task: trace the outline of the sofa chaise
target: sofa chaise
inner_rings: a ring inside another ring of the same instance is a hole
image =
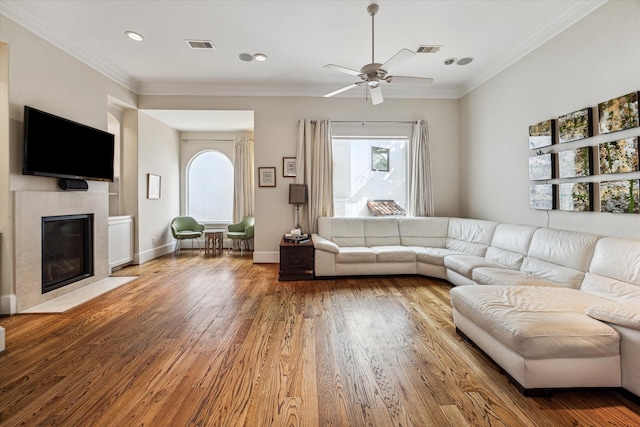
[[[457,286],[450,291],[454,322],[459,333],[472,341],[502,367],[511,379],[525,395],[547,394],[552,389],[583,387],[621,387],[640,396],[640,308],[640,241],[532,226],[471,219],[442,217],[344,218],[323,217],[318,220],[318,233],[312,235],[315,249],[315,273],[318,278],[348,275],[418,274],[447,280]]]

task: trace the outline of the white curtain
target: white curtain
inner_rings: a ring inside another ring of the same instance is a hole
[[[303,232],[313,233],[317,231],[317,219],[322,216],[333,216],[334,211],[333,200],[333,168],[331,122],[327,120],[317,121],[305,120],[299,122],[299,127],[297,147],[297,169],[295,183],[308,185],[308,203],[302,206],[299,220]]]
[[[254,216],[254,194],[255,190],[254,177],[254,140],[249,138],[236,138],[234,142],[235,147],[234,166],[234,190],[233,219],[234,223],[240,222],[245,216]],[[248,241],[248,248],[253,250],[253,241]],[[239,243],[234,239],[234,245]]]
[[[426,121],[419,120],[413,127],[413,134],[410,142],[409,157],[409,196],[407,205],[407,214],[412,217],[423,216],[434,216],[431,181],[428,127]]]

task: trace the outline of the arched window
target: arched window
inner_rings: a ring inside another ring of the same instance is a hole
[[[199,222],[217,224],[231,223],[233,212],[234,171],[232,163],[228,157],[217,151],[204,151],[193,157],[187,167],[187,207],[186,211],[188,215],[196,218]]]

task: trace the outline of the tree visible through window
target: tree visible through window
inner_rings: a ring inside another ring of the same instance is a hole
[[[199,222],[217,224],[231,223],[233,211],[233,196],[234,174],[233,166],[228,157],[217,151],[205,151],[194,156],[187,168],[187,215],[196,218]]]
[[[408,138],[393,139],[387,138],[344,138],[334,137],[332,141],[333,145],[334,173],[334,216],[353,217],[388,215],[404,215],[406,209],[407,191],[407,158]]]

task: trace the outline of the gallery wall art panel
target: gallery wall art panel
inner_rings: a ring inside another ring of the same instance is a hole
[[[608,174],[634,172],[640,171],[639,140],[638,136],[599,144],[599,165],[601,174]]]
[[[555,209],[555,202],[556,198],[555,196],[556,188],[554,184],[535,184],[530,186],[530,209],[551,210]]]
[[[547,154],[529,157],[529,179],[533,181],[539,180],[543,180],[552,179],[555,177],[554,159],[555,157],[553,153],[549,153]]]
[[[573,211],[578,212],[593,211],[593,183],[580,182],[582,183],[563,183],[559,184],[559,209],[565,211]]]
[[[582,147],[575,149],[562,151],[558,153],[559,171],[559,178],[568,178],[590,176],[592,173],[591,147]]]
[[[592,108],[585,108],[559,117],[558,122],[559,142],[563,143],[586,138],[593,136]]]
[[[640,126],[640,121],[638,107],[638,101],[639,95],[637,91],[632,93],[598,104],[599,122],[599,128],[600,134],[604,134],[632,128]]]
[[[633,180],[628,180],[606,181],[600,183],[601,212],[628,213],[640,213],[640,180],[637,179]]]
[[[529,126],[529,149],[535,149],[552,145],[554,141],[555,137],[555,131],[554,120],[551,119],[534,125]]]

